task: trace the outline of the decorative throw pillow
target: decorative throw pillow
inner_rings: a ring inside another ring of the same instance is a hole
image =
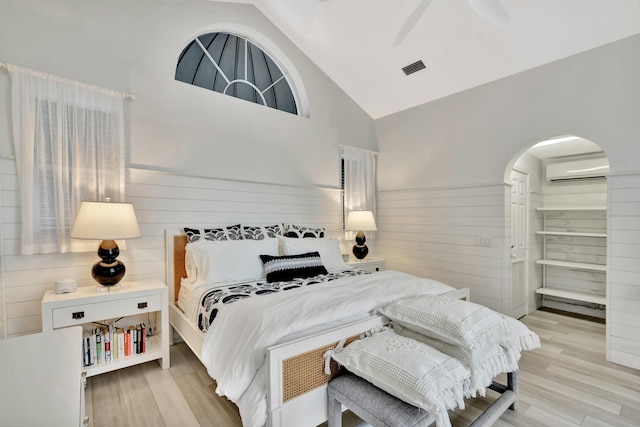
[[[464,397],[469,387],[470,371],[457,360],[421,342],[398,335],[391,329],[352,342],[343,349],[337,349],[329,352],[330,357],[351,372],[365,379],[390,394],[410,404],[424,409],[437,416],[436,425],[450,425],[447,409],[464,408]]]
[[[297,238],[323,238],[325,235],[325,228],[314,228],[302,226],[298,226],[293,224],[290,224],[287,232],[286,237]]]
[[[390,304],[378,310],[383,315],[405,327],[427,336],[455,345],[462,345],[468,348],[490,348],[499,343],[504,331],[502,327],[502,320],[497,313],[484,306],[470,302],[437,295],[424,295],[418,297],[403,299]]]
[[[190,243],[191,243],[203,240],[213,241],[240,240],[242,239],[242,228],[240,224],[230,226],[217,228],[198,229],[185,227],[184,230]]]
[[[278,224],[267,226],[242,226],[242,234],[244,239],[251,240],[262,240],[266,238],[276,238],[283,235],[283,230],[282,225]]]
[[[318,252],[303,253],[305,254],[279,256],[259,255],[264,265],[267,282],[289,281],[298,278],[307,278],[328,273],[322,262]]]

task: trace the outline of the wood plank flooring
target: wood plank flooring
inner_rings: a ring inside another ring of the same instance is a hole
[[[542,348],[524,353],[520,363],[520,399],[517,411],[507,411],[494,426],[501,427],[514,426],[521,427],[548,426],[623,427],[640,426],[640,371],[605,362],[605,325],[584,319],[579,319],[545,311],[537,311],[521,320],[541,337]],[[157,363],[153,362],[89,378],[86,394],[87,412],[92,427],[162,427],[188,426],[241,427],[241,420],[234,404],[215,394],[215,384],[199,361],[183,342],[171,347],[171,368],[163,371]],[[466,410],[450,413],[453,427],[467,427],[498,395],[489,391],[487,397],[468,400]],[[345,414],[343,426],[350,427],[358,425],[360,421],[352,414]]]

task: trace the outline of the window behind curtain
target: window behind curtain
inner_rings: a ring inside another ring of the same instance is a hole
[[[14,137],[22,211],[22,254],[65,252],[76,250],[94,250],[95,246],[84,242],[70,239],[69,234],[80,204],[84,200],[104,200],[108,197],[115,201],[124,201],[124,157],[123,94],[71,81],[11,65],[12,83],[12,104]]]
[[[110,129],[113,114],[106,112],[76,105],[65,105],[60,103],[43,101],[40,105],[43,126],[39,130],[45,143],[35,149],[37,167],[34,171],[37,177],[34,196],[39,213],[40,233],[54,235],[61,226],[69,233],[72,226],[69,219],[76,216],[73,200],[77,197],[74,191],[74,180],[80,180],[83,194],[99,194],[104,193],[113,194],[115,189],[101,193],[96,174],[94,162],[100,156],[93,132]],[[58,138],[66,138],[63,149],[58,153],[54,148]],[[107,182],[117,179],[117,171],[105,171]],[[59,129],[58,109],[66,110],[65,119],[60,119],[64,129]],[[74,160],[74,156],[87,156],[87,161],[79,165]],[[75,145],[73,141],[77,136],[79,145]],[[55,197],[61,191],[61,197]]]
[[[341,146],[341,181],[343,212],[343,228],[345,223],[346,215],[353,210],[371,210],[376,216],[376,190],[375,186],[376,174],[376,159],[377,153],[368,150],[347,146]],[[372,233],[367,234],[373,237]]]

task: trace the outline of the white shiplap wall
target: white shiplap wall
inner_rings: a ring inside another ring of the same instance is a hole
[[[6,335],[5,308],[4,288],[2,285],[4,278],[4,257],[5,253],[3,245],[4,236],[3,227],[0,227],[0,339],[4,339]],[[4,196],[5,192],[4,191],[6,180],[5,178],[3,165],[7,163],[7,159],[0,157],[0,224],[3,224],[3,216]]]
[[[509,232],[504,223],[509,224],[508,196],[510,190],[503,184],[456,188],[422,189],[378,192],[376,247],[376,256],[386,258],[388,269],[396,269],[420,276],[432,278],[455,287],[470,287],[472,300],[496,310],[503,311],[504,281],[508,258],[504,257],[505,249],[505,237]],[[488,247],[480,247],[480,236],[489,236],[492,244]]]
[[[608,343],[608,360],[638,369],[640,369],[640,197],[640,173],[626,175],[608,177],[609,191],[609,228],[608,232],[609,244],[608,264],[609,272],[607,279],[608,285],[607,327]]]
[[[248,225],[263,225],[281,222],[326,227],[328,236],[340,237],[340,190],[336,188],[302,187],[235,181],[187,176],[140,169],[128,169],[126,182],[127,201],[133,202],[143,238],[126,241],[126,250],[122,250],[120,257],[127,267],[126,280],[150,278],[165,280],[165,229],[187,226],[209,226],[242,223]],[[95,286],[88,270],[97,259],[96,253],[57,254],[26,256],[19,255],[20,213],[14,160],[2,160],[3,235],[4,273],[3,280],[8,336],[36,332],[41,329],[41,315],[40,302],[45,291],[51,288],[56,279],[74,278],[82,285]]]

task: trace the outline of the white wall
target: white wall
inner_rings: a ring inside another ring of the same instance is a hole
[[[197,223],[203,225],[248,222],[292,221],[307,225],[323,225],[335,234],[340,226],[338,143],[377,150],[373,120],[364,112],[252,5],[192,0],[159,1],[149,0],[96,2],[80,0],[29,1],[3,0],[0,13],[0,62],[6,62],[137,95],[136,101],[125,101],[128,133],[126,144],[128,173],[126,187],[127,199],[135,205],[144,237],[129,242],[121,255],[128,268],[127,278],[164,278],[164,228]],[[288,70],[300,74],[308,98],[310,117],[299,117],[175,81],[175,66],[183,47],[204,30],[226,30],[241,31],[293,66]],[[0,330],[16,335],[40,330],[40,300],[56,279],[74,277],[83,285],[93,285],[88,270],[96,258],[95,253],[22,256],[17,253],[21,214],[18,201],[14,154],[11,140],[10,81],[7,71],[0,68],[0,173],[2,177],[1,267]]]
[[[85,82],[134,93],[138,99],[127,103],[130,138],[127,145],[128,164],[139,167],[167,170],[194,175],[251,181],[307,185],[338,186],[338,143],[377,149],[373,121],[312,62],[252,5],[194,0],[160,1],[149,0],[96,2],[78,0],[29,1],[3,0],[0,16],[0,60]],[[299,117],[173,80],[175,69],[181,50],[197,35],[208,29],[225,29],[248,32],[250,37],[284,54],[304,83],[309,102],[310,118]],[[9,122],[10,93],[8,73],[0,68],[0,155],[13,155]]]
[[[126,240],[126,249],[121,251],[119,259],[125,263],[127,270],[125,281],[152,278],[165,281],[165,230],[171,228],[241,224],[249,225],[266,225],[281,222],[326,227],[328,236],[340,238],[340,189],[252,183],[189,176],[132,168],[127,170],[127,199],[134,204],[142,235],[140,239]],[[3,190],[5,220],[4,256],[5,260],[4,287],[6,299],[8,336],[36,332],[41,329],[41,300],[45,291],[52,289],[56,279],[75,278],[80,286],[96,286],[90,274],[91,265],[98,260],[96,252],[24,256],[19,254],[19,227],[20,223],[14,162],[2,159],[2,167],[7,178],[13,177],[13,185],[7,185]]]
[[[609,317],[621,326],[607,335],[610,360],[640,368],[640,338],[637,315],[631,314],[640,312],[640,283],[637,269],[640,246],[640,209],[636,209],[640,190],[640,120],[640,82],[637,77],[640,73],[640,36],[635,36],[380,119],[375,121],[380,151],[378,170],[378,188],[388,197],[405,194],[408,188],[427,193],[432,189],[446,188],[453,192],[474,185],[496,187],[503,183],[518,156],[535,143],[553,136],[570,134],[580,136],[595,142],[605,151],[612,167],[609,182],[610,214],[608,248],[609,258],[608,295],[624,295],[624,299],[610,299]],[[489,248],[472,248],[478,252],[446,270],[452,274],[474,269],[472,260],[492,257],[496,250],[502,250],[503,268],[500,278],[505,296],[510,283],[507,262],[508,252],[503,241],[499,240]],[[432,263],[432,257],[439,252],[437,245],[431,254],[422,254],[416,259],[408,261],[415,268]],[[376,245],[380,251],[392,252],[395,244],[391,237],[382,233]],[[487,284],[496,281],[495,270],[483,274]],[[462,251],[470,249],[468,241],[446,250]],[[484,231],[480,225],[464,229],[470,235]],[[491,215],[501,215],[504,224],[508,224],[508,212],[497,213],[497,208]],[[446,198],[435,199],[436,207],[445,206]],[[494,298],[495,289],[483,295],[485,299]],[[623,198],[616,203],[616,192]]]
[[[609,158],[612,174],[640,170],[637,161],[640,156],[640,121],[636,119],[640,110],[640,84],[636,76],[640,74],[640,35],[638,35],[438,100],[375,121],[380,152],[378,188],[383,191],[410,188],[437,187],[504,182],[505,172],[522,153],[535,143],[553,136],[570,134],[583,137],[598,144]]]
[[[503,311],[503,247],[505,243],[505,230],[503,222],[505,211],[505,184],[449,188],[428,188],[413,190],[382,191],[378,193],[376,245],[376,256],[387,259],[387,268],[394,269],[437,280],[455,287],[470,287],[472,300],[496,310]],[[480,247],[479,236],[489,236],[492,247]]]

